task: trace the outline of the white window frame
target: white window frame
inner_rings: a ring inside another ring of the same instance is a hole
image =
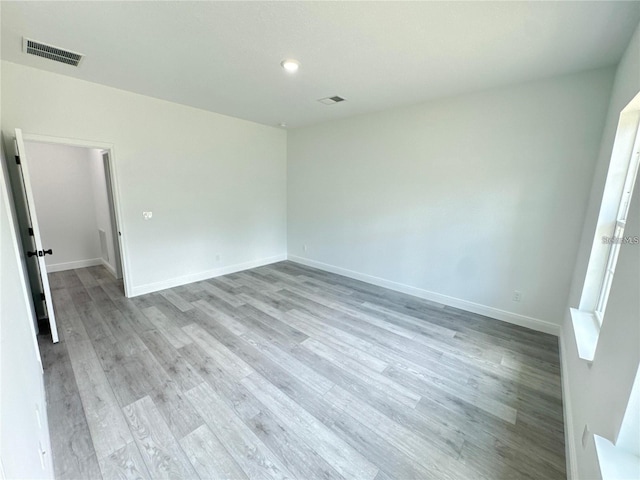
[[[579,358],[591,365],[594,359],[600,333],[605,318],[607,305],[612,286],[619,253],[623,244],[630,241],[635,242],[636,238],[624,238],[624,231],[636,179],[639,175],[640,163],[640,91],[620,114],[596,226],[592,245],[579,303],[576,308],[569,308]]]
[[[624,241],[624,231],[633,193],[634,187],[640,164],[640,151],[636,151],[633,155],[626,174],[623,191],[618,209],[613,236],[609,239],[610,243],[606,266],[598,296],[598,300],[594,309],[594,315],[600,326],[602,325],[613,280],[621,246]]]

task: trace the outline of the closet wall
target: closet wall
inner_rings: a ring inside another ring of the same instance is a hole
[[[29,160],[30,174],[37,215],[44,248],[53,250],[53,255],[45,257],[48,271],[52,272],[97,265],[103,262],[103,255],[100,240],[99,230],[105,228],[104,219],[110,219],[104,181],[104,171],[100,154],[97,150],[54,144],[35,142],[26,142],[27,155]]]

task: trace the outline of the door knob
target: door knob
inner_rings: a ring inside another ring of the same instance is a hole
[[[51,255],[53,254],[52,249],[47,249],[49,250],[44,250],[43,252],[43,256],[49,254],[47,255]]]
[[[36,256],[38,254],[37,250],[32,252],[30,251],[28,251],[26,252],[28,257]]]

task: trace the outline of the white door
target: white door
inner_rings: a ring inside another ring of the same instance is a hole
[[[16,129],[15,133],[17,154],[19,158],[19,165],[22,171],[27,207],[30,218],[30,222],[36,250],[24,252],[30,257],[36,257],[37,262],[39,269],[39,274],[46,311],[49,321],[53,342],[57,343],[59,340],[52,299],[47,273],[45,261],[45,255],[54,253],[49,249],[47,249],[43,246],[35,209],[35,205],[29,172],[29,165],[21,129]]]

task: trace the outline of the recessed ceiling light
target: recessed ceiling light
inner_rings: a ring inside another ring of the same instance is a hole
[[[281,65],[287,72],[294,73],[299,69],[300,64],[297,60],[293,59],[286,59],[281,62]]]
[[[280,126],[278,127],[286,128],[287,126],[288,125],[284,122],[280,122],[278,125]]]

